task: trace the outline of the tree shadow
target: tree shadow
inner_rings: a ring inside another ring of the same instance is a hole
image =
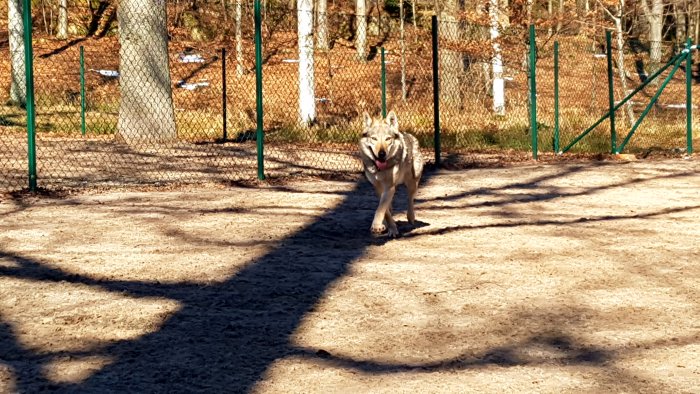
[[[80,384],[52,383],[40,378],[40,383],[61,391],[100,392],[111,391],[211,391],[248,392],[274,361],[299,352],[289,343],[289,338],[305,315],[313,309],[330,284],[347,273],[349,265],[363,254],[367,246],[384,244],[389,238],[371,236],[369,232],[370,210],[357,209],[371,201],[374,206],[374,192],[363,180],[346,194],[342,203],[297,233],[285,239],[266,255],[248,265],[227,282],[211,286],[185,283],[163,284],[136,281],[98,280],[48,267],[41,262],[0,251],[0,257],[12,261],[17,267],[0,267],[0,275],[36,281],[62,282],[85,285],[135,297],[162,297],[180,302],[183,308],[166,320],[158,331],[133,340],[125,340],[86,350],[89,354],[107,356],[115,361]],[[51,355],[40,355],[24,348],[8,329],[3,331],[2,354],[12,351],[22,361],[14,364],[18,392],[33,391],[37,383],[36,371],[40,371]],[[330,257],[322,264],[311,264],[303,257],[324,252]],[[351,220],[337,220],[337,211],[364,211]],[[190,238],[185,242],[209,242]]]
[[[7,324],[0,323],[0,354],[14,372],[18,392],[32,392],[39,387],[61,392],[249,392],[275,361],[292,356],[313,359],[319,363],[371,373],[424,372],[463,370],[490,365],[509,367],[552,363],[552,356],[531,357],[522,351],[535,345],[557,352],[556,361],[564,365],[602,366],[614,358],[615,354],[597,347],[581,345],[561,331],[549,331],[487,349],[477,355],[467,354],[438,361],[422,363],[396,363],[334,355],[322,349],[312,349],[295,346],[291,338],[307,314],[312,312],[332,284],[347,274],[353,262],[362,256],[370,246],[380,246],[391,240],[372,237],[368,230],[376,200],[374,191],[363,179],[345,193],[340,203],[297,232],[279,242],[265,255],[251,262],[228,280],[220,284],[206,285],[191,282],[167,283],[126,280],[96,279],[50,267],[45,263],[0,250],[0,258],[11,261],[14,265],[0,267],[0,275],[34,281],[80,284],[136,298],[155,297],[177,301],[182,307],[164,321],[156,331],[135,339],[119,340],[71,353],[60,353],[65,356],[105,356],[114,361],[80,383],[58,383],[50,381],[41,374],[42,368],[55,354],[40,353],[23,346]],[[217,246],[211,241],[174,232],[169,234],[173,241],[202,246]],[[524,188],[535,188],[542,178],[520,184]],[[612,185],[586,188],[586,194]],[[422,230],[411,237],[440,232]],[[537,224],[529,220],[512,226]],[[436,174],[428,171],[424,183]],[[327,256],[311,261],[307,256]],[[616,220],[620,217],[606,217],[599,220]],[[503,191],[513,185],[503,185]],[[397,196],[397,204],[404,199]]]

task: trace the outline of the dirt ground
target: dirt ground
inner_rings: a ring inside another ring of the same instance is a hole
[[[412,392],[439,393],[466,392],[602,392],[669,393],[700,392],[700,246],[699,160],[576,163],[434,172],[426,175],[417,206],[418,225],[413,229],[404,221],[405,194],[399,194],[395,205],[404,237],[394,240],[369,236],[369,228],[376,199],[366,181],[297,180],[278,185],[184,187],[174,190],[89,192],[58,197],[3,195],[0,199],[0,392],[285,392]]]

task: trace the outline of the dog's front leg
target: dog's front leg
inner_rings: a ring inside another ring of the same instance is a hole
[[[395,186],[388,186],[390,187],[385,187],[381,194],[380,201],[373,220],[371,230],[374,233],[382,233],[388,228],[388,234],[390,237],[394,237],[398,236],[398,230],[395,222],[390,213],[391,204],[395,193]],[[382,222],[386,218],[387,226],[386,228]]]

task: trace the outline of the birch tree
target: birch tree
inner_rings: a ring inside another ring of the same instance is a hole
[[[492,43],[493,53],[491,61],[493,78],[492,85],[493,109],[494,113],[498,115],[505,115],[505,99],[502,56],[499,40],[500,35],[499,18],[500,13],[498,0],[490,0],[489,7],[490,31],[490,38]]]
[[[356,20],[355,43],[358,61],[359,60],[363,62],[367,60],[367,15],[366,0],[356,0],[356,9],[355,22]]]
[[[298,24],[298,41],[299,61],[298,65],[299,77],[299,122],[302,127],[308,127],[316,119],[316,114],[314,84],[314,62],[313,29],[313,7],[312,0],[297,0]]]
[[[120,48],[120,79],[121,99],[119,113],[117,138],[129,143],[133,143],[146,140],[150,142],[163,142],[175,140],[177,135],[173,104],[169,65],[166,20],[166,2],[162,0],[121,0],[117,11]]]
[[[10,99],[11,103],[24,107],[26,104],[26,86],[25,63],[24,53],[25,49],[24,42],[24,29],[22,15],[22,0],[9,0],[8,5],[8,30],[9,48],[11,60],[11,70]]]
[[[598,0],[597,0],[601,7],[605,12],[613,21],[615,25],[616,35],[616,44],[618,49],[617,60],[617,64],[619,76],[621,82],[623,94],[626,96],[629,92],[625,70],[624,53],[623,22],[624,11],[625,5],[624,0],[619,0],[616,9],[614,13]],[[635,116],[631,101],[626,102],[626,110],[630,124],[635,124]]]
[[[59,0],[58,21],[58,27],[56,35],[56,38],[63,40],[67,39],[68,35],[68,0]]]

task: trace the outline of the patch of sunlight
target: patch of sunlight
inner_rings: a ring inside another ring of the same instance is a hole
[[[47,379],[57,383],[69,383],[76,384],[84,381],[112,362],[112,358],[103,356],[90,356],[86,357],[72,358],[64,357],[52,361],[43,367],[43,372]]]
[[[7,257],[0,257],[0,267],[5,268],[19,268],[19,264],[13,260]]]
[[[181,304],[173,300],[157,297],[138,297],[130,295],[124,286],[119,286],[122,290],[116,288],[111,291],[106,289],[109,285],[108,281],[93,284],[75,283],[70,282],[68,277],[61,281],[47,281],[40,277],[35,280],[4,277],[0,279],[0,315],[5,323],[11,326],[16,344],[28,351],[40,353],[83,351],[111,342],[137,339],[147,334],[158,331],[166,320],[181,308]],[[90,279],[78,279],[89,283]]]
[[[0,392],[5,393],[12,393],[17,392],[16,382],[14,370],[10,367],[1,363],[0,364]]]

